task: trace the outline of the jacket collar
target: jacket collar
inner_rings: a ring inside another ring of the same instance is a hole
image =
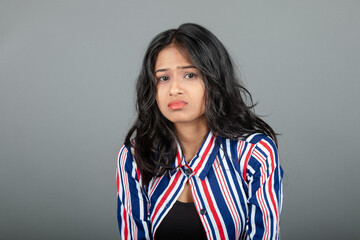
[[[215,159],[219,149],[218,141],[216,141],[217,137],[210,131],[199,149],[197,153],[191,161],[187,163],[184,156],[183,156],[181,148],[179,143],[177,143],[177,151],[176,158],[172,166],[177,170],[184,167],[188,168],[202,180],[204,180],[210,169]],[[172,171],[170,175],[172,176],[178,171]]]

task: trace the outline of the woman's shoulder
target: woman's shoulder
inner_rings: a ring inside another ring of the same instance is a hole
[[[229,139],[220,137],[220,139],[225,148],[229,150],[232,154],[236,154],[238,157],[238,159],[241,159],[246,162],[249,161],[249,158],[254,157],[254,153],[257,158],[261,156],[266,159],[267,157],[277,155],[277,147],[275,141],[269,136],[263,133],[254,133],[249,135],[244,136],[237,139]]]
[[[122,177],[128,176],[135,180],[140,181],[140,172],[135,160],[133,156],[134,156],[134,146],[132,143],[130,146],[127,144],[123,144],[120,149],[118,155],[117,160],[117,164],[118,174]]]
[[[266,159],[277,155],[277,147],[275,141],[269,136],[263,133],[253,133],[253,134],[245,136],[236,140],[231,140],[234,147],[236,147],[238,153],[238,157],[246,162],[248,162],[251,158],[260,159]]]
[[[132,139],[129,140],[131,141],[123,143],[118,153],[118,160],[121,157],[127,156],[131,157],[131,159],[134,153],[135,140],[134,138]]]
[[[273,145],[275,145],[275,143],[273,139],[267,135],[263,133],[255,133],[250,135],[249,135],[240,140],[240,141],[244,141],[251,144],[257,145],[261,144],[266,143]]]
[[[120,168],[124,168],[126,165],[126,168],[131,168],[135,167],[136,169],[136,164],[133,157],[134,153],[134,148],[132,144],[130,145],[124,143],[120,148],[118,154],[117,158],[117,162]]]
[[[272,138],[267,135],[263,133],[252,133],[254,134],[246,135],[244,136],[234,140],[224,138],[220,137],[222,140],[223,141],[229,141],[233,143],[231,144],[238,144],[257,145],[261,145],[268,144],[276,148],[276,146],[275,142]]]
[[[265,158],[269,157],[273,155],[277,155],[277,147],[275,141],[269,136],[265,134],[261,133],[256,133],[246,137],[244,141],[249,143],[253,145],[255,153],[259,153]]]
[[[250,135],[243,141],[250,143],[252,147],[251,148],[251,153],[248,160],[248,164],[254,168],[252,169],[257,169],[262,167],[265,169],[270,168],[274,168],[276,164],[277,166],[279,161],[278,156],[278,152],[276,144],[274,140],[269,136],[265,134],[261,133],[258,133]]]

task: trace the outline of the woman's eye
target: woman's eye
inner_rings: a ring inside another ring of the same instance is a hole
[[[185,75],[185,78],[191,78],[195,77],[195,74],[193,73],[189,73]]]
[[[158,82],[162,82],[167,80],[170,79],[166,76],[162,76],[158,78],[157,77]]]

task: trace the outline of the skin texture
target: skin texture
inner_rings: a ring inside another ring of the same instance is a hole
[[[154,70],[157,83],[157,91],[156,100],[161,113],[169,120],[174,123],[177,135],[183,148],[183,153],[188,163],[195,156],[206,136],[209,130],[206,123],[205,116],[205,86],[200,72],[189,60],[185,54],[172,44],[160,51],[158,55]],[[184,189],[178,200],[182,202],[193,202],[190,186],[187,183]]]

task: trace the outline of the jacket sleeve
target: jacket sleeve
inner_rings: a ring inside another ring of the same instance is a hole
[[[271,138],[263,135],[263,136],[256,144],[250,157],[247,169],[248,191],[248,208],[249,214],[247,222],[247,239],[262,239],[266,240],[271,239],[280,239],[280,215],[282,207],[282,184],[283,172],[279,164],[277,149],[275,144]]]
[[[119,152],[117,162],[117,172],[116,176],[117,190],[117,214],[119,231],[122,240],[131,239],[151,239],[150,226],[147,213],[147,203],[146,196],[141,187],[140,179],[140,175],[135,162],[130,151],[126,146],[122,146]]]

